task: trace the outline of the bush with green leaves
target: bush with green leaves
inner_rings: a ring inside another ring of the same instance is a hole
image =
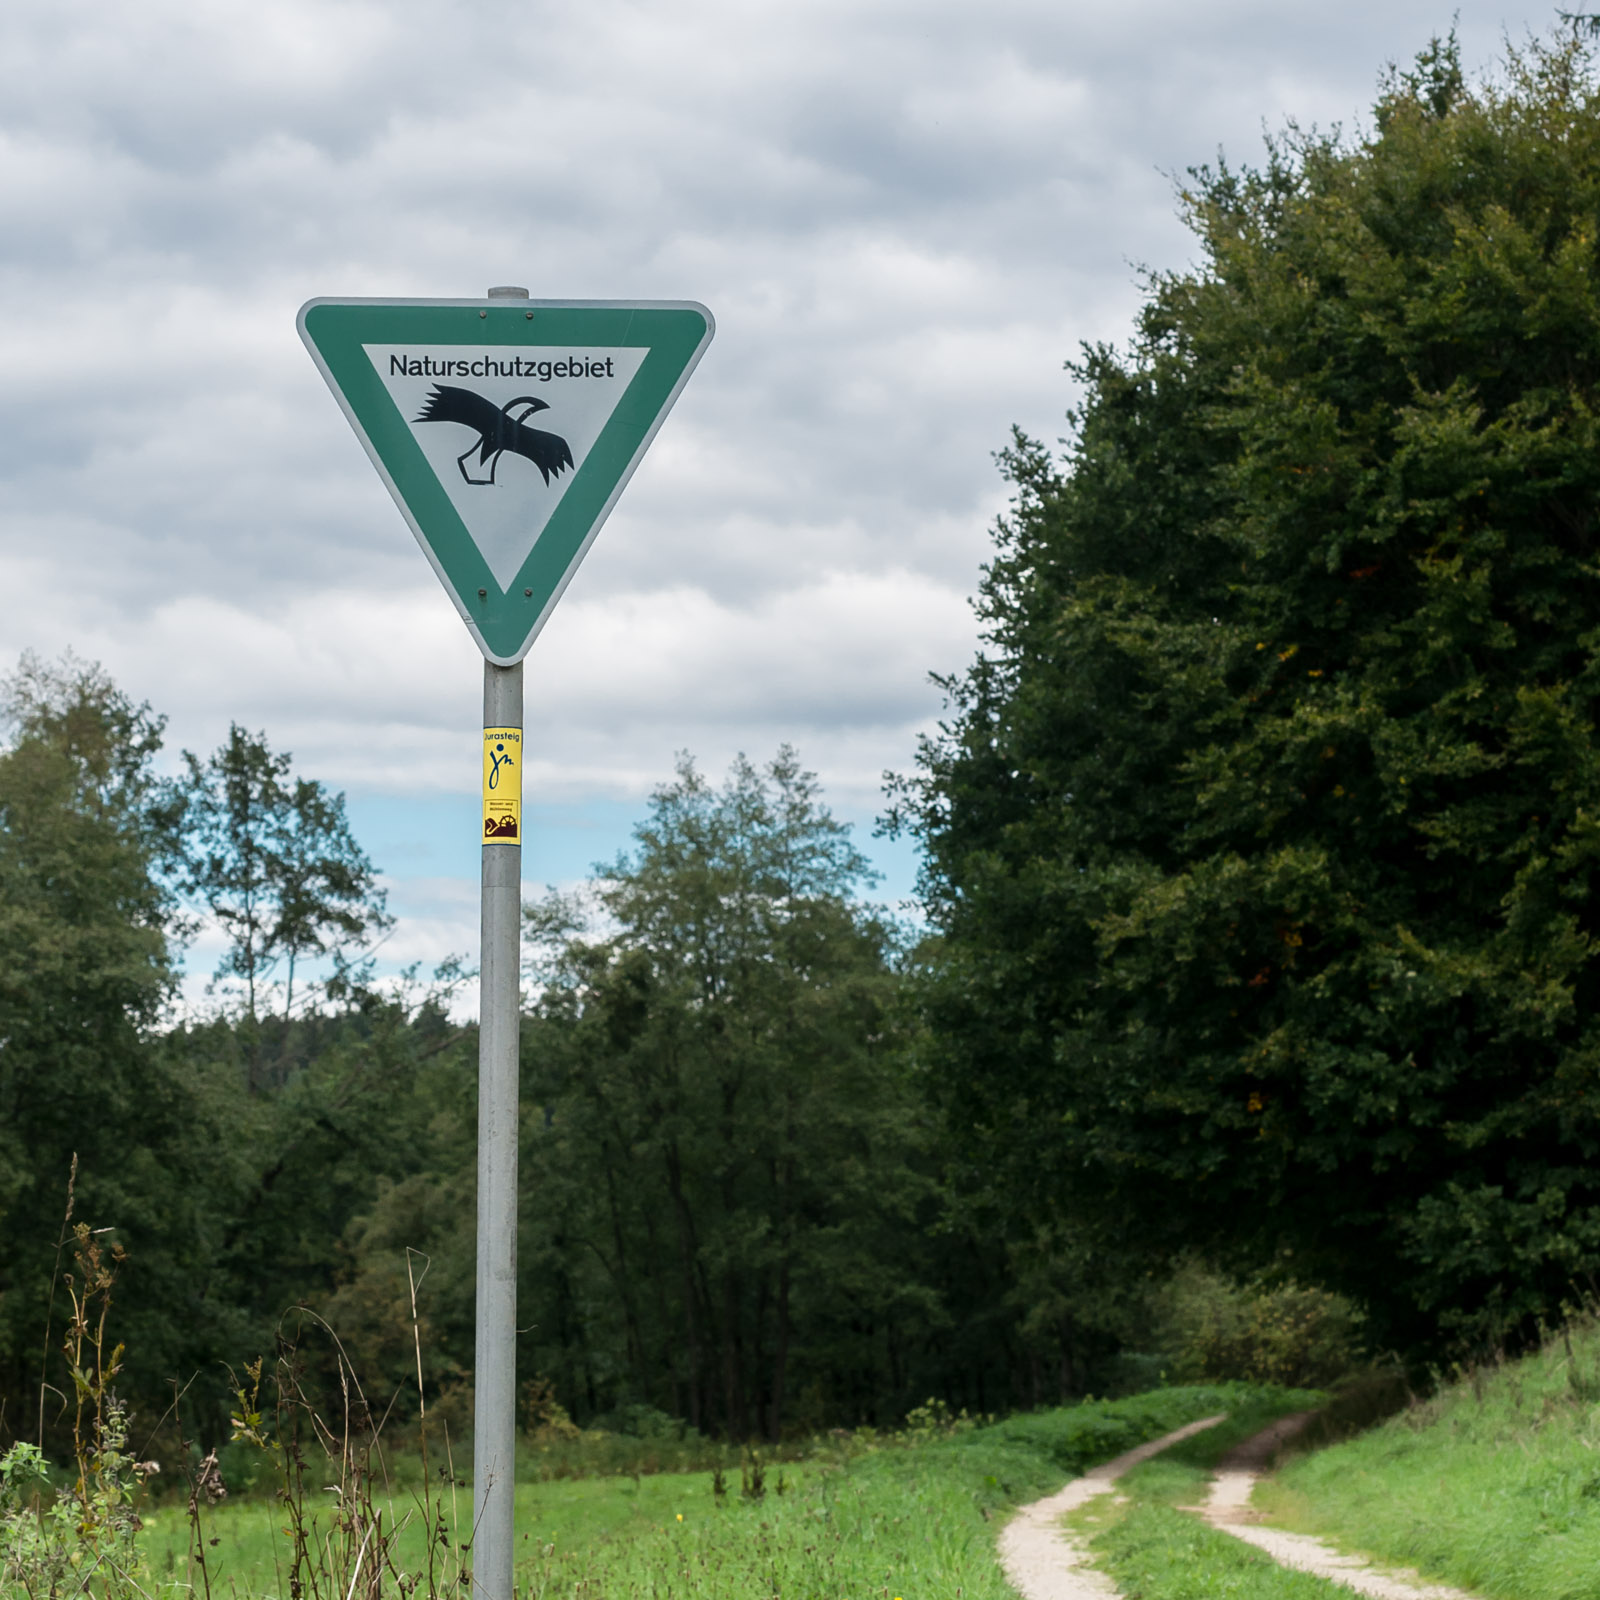
[[[131,1600],[146,1593],[141,1584],[143,1562],[135,1537],[141,1523],[133,1504],[154,1463],[140,1462],[128,1451],[129,1415],[110,1387],[120,1368],[123,1346],[107,1344],[107,1322],[113,1286],[122,1257],[120,1249],[104,1252],[94,1230],[81,1222],[72,1230],[74,1271],[62,1275],[70,1312],[63,1345],[71,1386],[73,1482],[57,1486],[43,1449],[31,1441],[18,1441],[0,1456],[0,1593],[18,1592],[33,1600],[59,1600],[78,1595],[98,1596],[100,1600]]]
[[[1236,1380],[1301,1388],[1325,1388],[1352,1372],[1360,1358],[1360,1315],[1345,1299],[1317,1288],[1290,1283],[1271,1285],[1241,1285],[1192,1264],[1179,1271],[1157,1299],[1160,1315],[1158,1342],[1169,1353],[1170,1375],[1182,1382]]]
[[[127,1451],[128,1418],[120,1406],[110,1404],[85,1474],[72,1486],[54,1488],[49,1463],[36,1445],[19,1441],[0,1457],[0,1594],[13,1588],[31,1600],[53,1600],[82,1593],[108,1600],[135,1600],[142,1592],[143,1561],[135,1536],[141,1523],[133,1506],[142,1484],[141,1465]]]

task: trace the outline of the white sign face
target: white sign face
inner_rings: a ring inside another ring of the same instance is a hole
[[[525,345],[363,344],[363,349],[501,589],[509,588],[649,352],[641,347],[585,347],[530,349]]]

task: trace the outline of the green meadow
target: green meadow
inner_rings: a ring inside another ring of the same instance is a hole
[[[1095,1402],[1018,1416],[990,1425],[883,1438],[856,1436],[800,1462],[768,1466],[760,1499],[743,1496],[738,1473],[725,1473],[720,1497],[711,1471],[529,1482],[518,1485],[519,1588],[524,1597],[628,1597],[885,1596],[890,1600],[1003,1600],[1010,1595],[995,1556],[995,1536],[1012,1506],[1048,1492],[1088,1467],[1201,1416],[1230,1410],[1252,1426],[1305,1402],[1300,1394],[1229,1384],[1169,1388],[1116,1401]],[[230,1596],[287,1596],[285,1510],[270,1497],[226,1502],[202,1515],[210,1592]],[[177,1503],[149,1515],[140,1537],[145,1566],[162,1594],[204,1586],[190,1559],[187,1513]],[[412,1519],[400,1541],[401,1565],[416,1572],[424,1547],[419,1499],[396,1493],[390,1517]],[[448,1527],[465,1528],[471,1494],[464,1486],[442,1500]]]
[[[1590,1318],[1579,1318],[1523,1360],[1474,1369],[1376,1428],[1296,1460],[1257,1490],[1257,1502],[1277,1524],[1308,1532],[1499,1600],[1591,1600],[1600,1595],[1600,1330]]]

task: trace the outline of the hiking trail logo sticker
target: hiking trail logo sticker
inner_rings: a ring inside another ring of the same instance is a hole
[[[498,298],[490,301],[312,301],[300,311],[300,335],[486,657],[500,665],[512,665],[526,654],[709,342],[714,326],[706,308],[689,302],[553,302]]]
[[[482,842],[486,844],[521,844],[522,730],[514,728],[485,728],[483,734]]]

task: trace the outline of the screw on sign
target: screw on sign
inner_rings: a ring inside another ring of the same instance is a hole
[[[513,1600],[513,1524],[516,1165],[523,769],[523,660],[699,360],[715,331],[710,312],[693,302],[531,301],[525,288],[496,288],[483,300],[314,299],[300,310],[300,336],[484,657],[477,1284],[475,1369],[473,1586],[476,1600]]]

